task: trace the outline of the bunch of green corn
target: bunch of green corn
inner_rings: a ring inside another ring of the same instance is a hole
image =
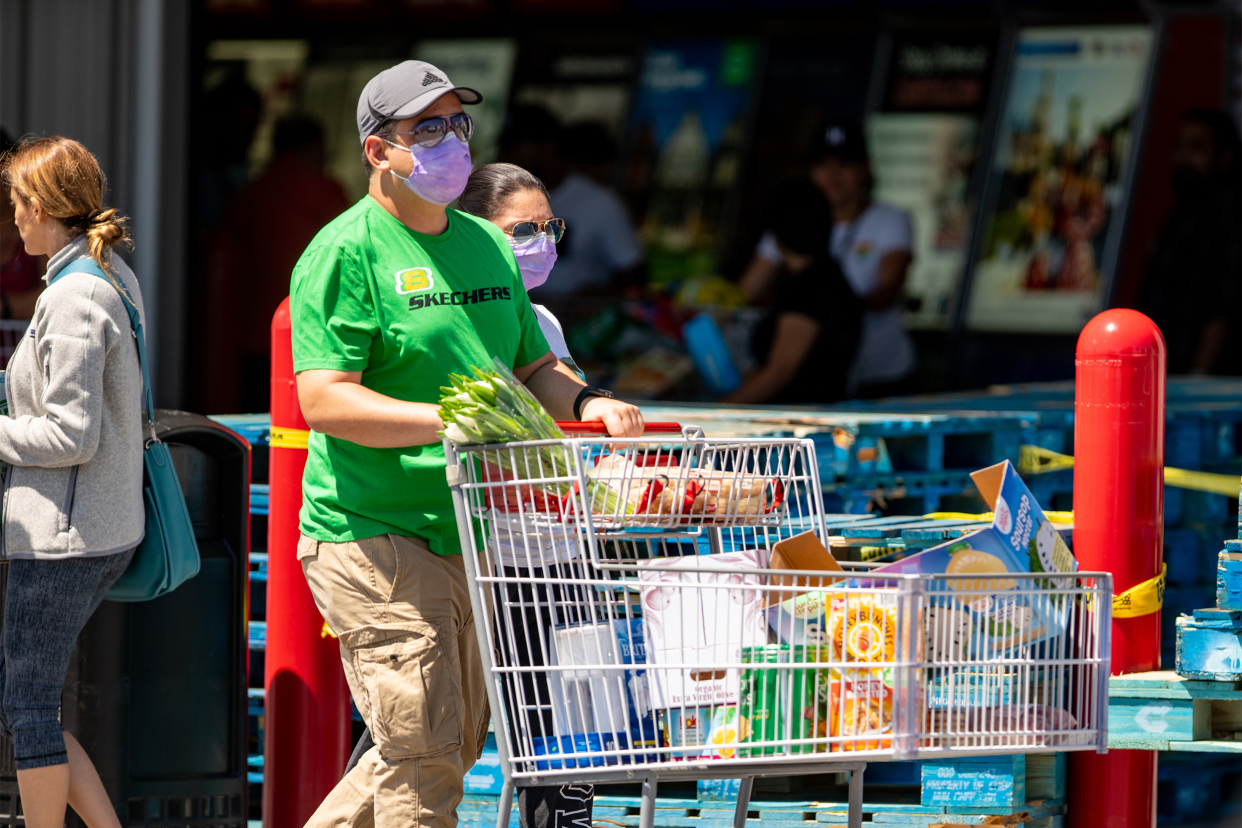
[[[493,371],[471,367],[475,377],[449,374],[450,386],[442,386],[440,417],[445,427],[439,435],[459,445],[493,444],[545,440],[562,440],[565,436],[554,420],[526,388],[497,359]],[[572,458],[562,446],[552,445],[515,450],[507,449],[486,452],[485,460],[500,466],[518,479],[567,478],[573,475]],[[588,479],[587,487],[592,512],[608,514],[626,513],[630,511],[614,490],[605,483]],[[564,495],[572,489],[573,483],[562,480],[535,484],[549,494]]]

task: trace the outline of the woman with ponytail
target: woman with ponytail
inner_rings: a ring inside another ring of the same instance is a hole
[[[61,828],[69,804],[90,828],[119,828],[119,821],[94,766],[78,741],[60,727],[58,709],[73,645],[108,589],[125,570],[144,532],[142,381],[128,306],[144,314],[137,278],[113,249],[127,241],[124,219],[103,205],[105,178],[94,156],[75,140],[53,137],[24,142],[0,161],[0,172],[25,249],[32,255],[47,255],[46,288],[36,304],[30,329],[11,357],[3,381],[10,416],[0,418],[0,461],[8,465],[0,510],[0,557],[9,561],[0,657],[0,728],[12,740],[25,823],[30,828]]]

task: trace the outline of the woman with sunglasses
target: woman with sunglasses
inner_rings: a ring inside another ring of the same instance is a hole
[[[589,606],[589,597],[577,594],[573,587],[554,584],[559,580],[583,580],[586,574],[582,562],[574,559],[578,549],[572,540],[536,535],[525,529],[508,538],[493,539],[489,546],[495,558],[492,563],[509,582],[496,588],[495,606],[502,609],[493,620],[496,640],[508,642],[497,650],[498,663],[526,667],[547,665],[550,645],[549,634],[558,626],[594,623],[577,609]],[[557,259],[556,245],[565,232],[565,222],[553,216],[545,186],[539,178],[518,165],[498,163],[474,169],[458,202],[459,209],[499,226],[510,242],[527,291],[545,283]],[[518,804],[522,828],[554,828],[558,825],[590,825],[594,786],[575,784],[518,789]],[[557,699],[546,677],[540,671],[524,672],[506,686],[505,702],[511,720],[525,712],[527,733],[533,738],[555,742],[557,736],[554,709]],[[532,303],[533,311],[554,355],[582,377],[582,373],[570,356],[560,323],[545,307]]]
[[[493,223],[506,234],[519,266],[524,284],[528,292],[546,282],[557,258],[556,246],[565,233],[566,225],[563,219],[553,217],[547,190],[542,181],[524,168],[513,164],[497,163],[483,166],[472,172],[458,203],[460,210]],[[532,302],[532,306],[541,329],[554,355],[584,379],[584,374],[570,356],[561,325],[554,315],[543,306]]]

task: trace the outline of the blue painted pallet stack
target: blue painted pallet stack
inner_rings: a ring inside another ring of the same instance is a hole
[[[1058,828],[1064,824],[1067,762],[1064,753],[996,756],[902,764],[915,772],[910,785],[868,785],[863,799],[863,825],[875,828],[926,828],[936,826],[1021,824],[1033,828]],[[748,828],[826,828],[845,825],[848,813],[847,802],[782,796],[778,798],[760,793],[751,801]],[[732,828],[734,798],[717,794],[720,785],[700,785],[700,795],[694,799],[669,797],[657,799],[655,825],[661,828]],[[603,787],[598,788],[592,818],[615,826],[638,826],[640,798],[608,795]],[[498,795],[469,793],[458,812],[464,828],[492,828],[498,815]],[[892,780],[887,765],[871,765],[866,775]],[[517,826],[516,808],[511,817],[511,825]]]

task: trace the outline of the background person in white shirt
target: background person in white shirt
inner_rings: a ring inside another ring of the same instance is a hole
[[[836,123],[825,128],[816,144],[816,155],[809,170],[811,180],[829,200],[833,213],[830,250],[852,288],[866,305],[861,342],[850,380],[852,397],[872,398],[917,392],[916,361],[913,343],[902,322],[902,293],[912,259],[912,230],[909,217],[903,210],[871,200],[873,178],[863,130],[853,123]],[[762,238],[739,284],[753,301],[769,293],[783,260],[770,232]]]
[[[582,124],[564,129],[552,114],[541,107],[527,105],[513,108],[501,139],[502,159],[529,170],[546,184],[552,210],[574,228],[557,246],[556,277],[532,292],[535,301],[552,301],[572,295],[611,293],[632,284],[645,282],[644,253],[624,202],[614,190],[586,172],[606,166],[609,154],[616,156],[605,131],[598,126]]]

